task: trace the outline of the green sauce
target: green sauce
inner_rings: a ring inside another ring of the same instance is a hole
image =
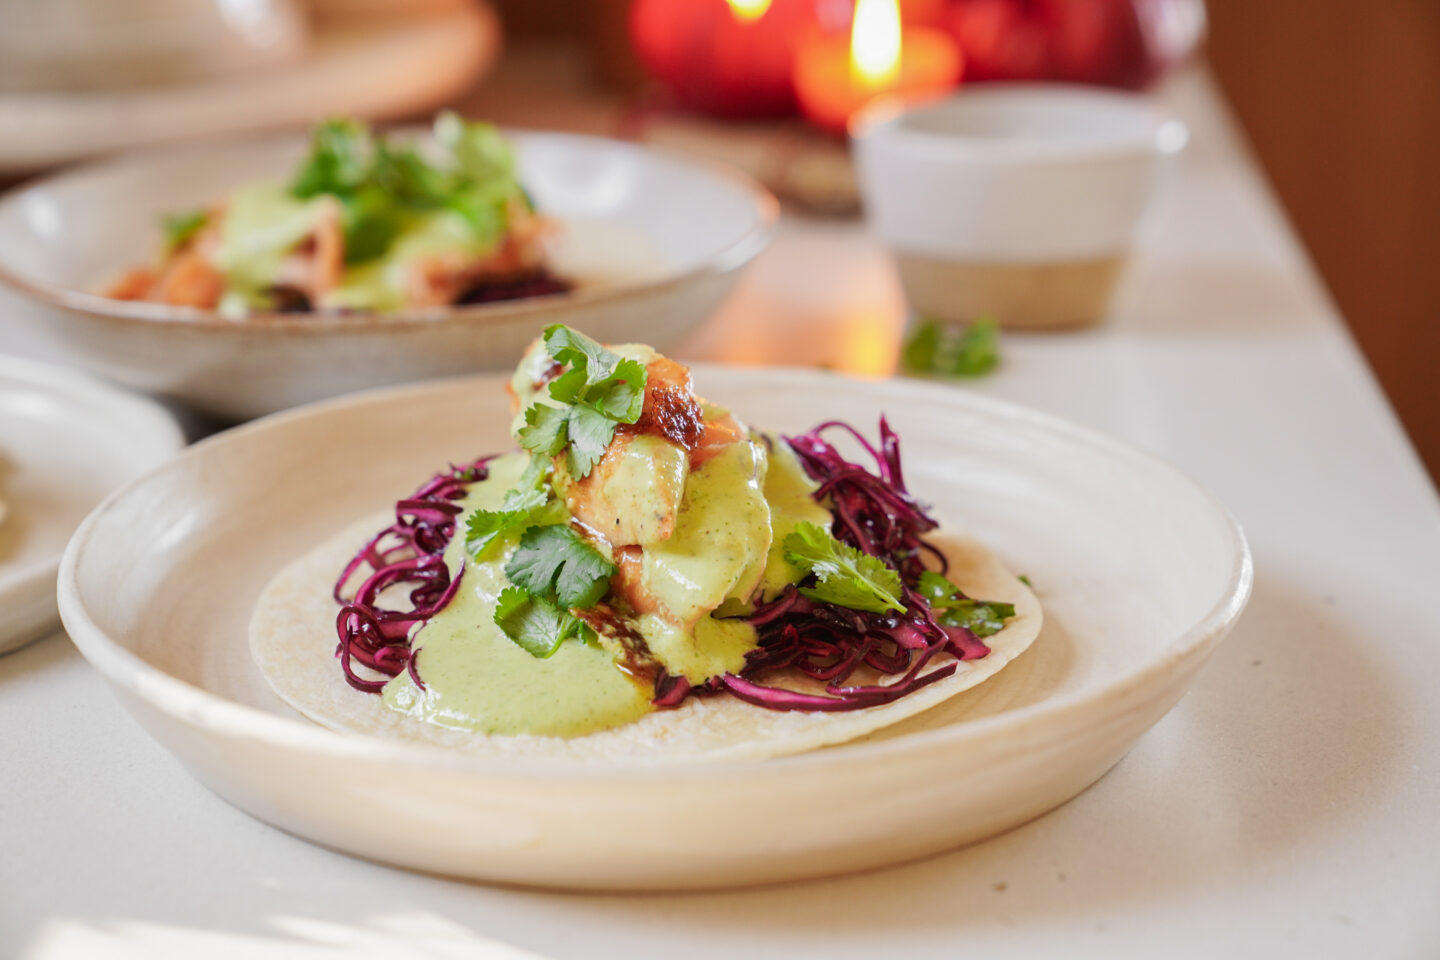
[[[326,194],[303,200],[294,197],[284,183],[262,182],[241,186],[231,194],[222,223],[217,263],[226,280],[225,308],[237,312],[269,306],[269,290],[274,285],[282,263],[302,240],[311,235],[320,221],[339,206],[339,200]],[[456,253],[469,257],[482,256],[494,248],[496,242],[480,243],[467,219],[451,210],[406,214],[397,235],[381,258],[345,268],[338,287],[328,293],[317,306],[329,309],[341,308],[383,310],[404,306],[408,269],[418,259]]]
[[[829,529],[832,518],[830,512],[811,497],[817,486],[805,473],[797,457],[785,442],[773,437],[763,494],[770,505],[772,536],[762,586],[763,599],[773,599],[784,587],[801,579],[801,572],[785,558],[784,541],[800,522],[810,522]]]
[[[229,199],[221,227],[220,244],[216,257],[217,264],[224,276],[230,301],[242,308],[265,305],[265,291],[274,284],[281,263],[298,244],[315,230],[316,226],[335,202],[334,198],[321,196],[306,200],[296,199],[281,183],[254,183],[236,189]]]
[[[697,681],[740,669],[756,641],[754,630],[744,621],[709,616],[719,606],[743,612],[757,592],[774,593],[799,575],[784,559],[781,542],[801,519],[828,525],[829,512],[809,498],[815,488],[789,450],[777,441],[773,455],[759,442],[740,442],[689,473],[672,537],[646,546],[642,566],[646,587],[662,607],[661,614],[642,617],[637,626],[652,654],[672,673]],[[621,671],[608,650],[573,641],[564,643],[550,659],[536,659],[508,639],[493,623],[494,600],[509,584],[502,568],[519,537],[513,534],[477,563],[464,552],[463,535],[456,536],[445,556],[453,575],[465,566],[458,595],[415,636],[416,666],[426,688],[421,691],[405,673],[388,683],[383,694],[387,706],[429,722],[486,733],[579,736],[631,722],[651,710],[651,687]],[[464,510],[495,509],[525,468],[526,457],[517,453],[492,461],[490,477],[470,488]],[[635,485],[634,498],[643,499],[648,488],[638,474],[625,470],[618,482]],[[631,497],[630,492],[615,490],[612,496]]]
[[[503,572],[504,561],[513,550],[517,536],[493,551],[495,559],[477,563],[466,557],[463,535],[456,535],[445,555],[453,576],[464,563],[464,578],[454,600],[421,629],[416,638],[417,670],[426,686],[422,692],[405,673],[386,684],[382,698],[388,706],[429,722],[491,734],[533,734],[569,737],[597,731],[632,721],[653,709],[648,701],[654,692],[621,672],[608,652],[582,643],[566,642],[548,659],[536,659],[508,639],[493,622],[495,598],[509,584]],[[464,509],[495,509],[523,471],[528,458],[517,454],[492,460],[490,478],[472,487]]]
[[[324,297],[322,305],[327,308],[390,310],[404,306],[408,273],[415,260],[458,252],[468,257],[482,256],[495,246],[478,244],[469,222],[457,213],[442,211],[405,217],[401,232],[382,257],[349,267],[345,271],[339,286]]]

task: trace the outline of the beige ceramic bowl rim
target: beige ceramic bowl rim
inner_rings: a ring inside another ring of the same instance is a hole
[[[884,99],[866,108],[850,121],[849,132],[853,141],[885,142],[891,149],[935,162],[1004,166],[1041,167],[1063,164],[1100,163],[1178,154],[1189,141],[1188,126],[1173,113],[1143,94],[1076,84],[1031,82],[998,82],[965,89],[951,96],[912,103]],[[919,129],[905,125],[904,121],[918,114],[944,110],[958,104],[984,101],[1018,104],[1023,109],[1065,101],[1088,101],[1090,105],[1128,110],[1149,129],[1147,133],[1112,137],[1103,140],[1037,139],[1029,140],[971,136]]]
[[[186,446],[186,436],[173,416],[157,402],[145,396],[133,393],[77,370],[26,357],[0,354],[0,380],[30,386],[49,394],[63,394],[82,401],[91,409],[105,409],[115,413],[116,422],[124,421],[127,430],[134,430],[137,424],[143,424],[146,445],[171,457]],[[12,588],[21,583],[29,584],[38,579],[55,576],[62,558],[52,554],[6,572],[4,587]]]
[[[66,549],[58,578],[58,602],[63,623],[78,649],[111,683],[173,719],[220,737],[233,737],[282,750],[305,751],[331,758],[392,764],[502,778],[573,782],[699,780],[848,764],[869,757],[938,750],[958,741],[983,741],[1007,731],[1028,741],[1045,738],[1044,730],[1074,730],[1064,719],[1093,721],[1117,715],[1153,696],[1182,667],[1231,627],[1246,605],[1253,585],[1253,561],[1238,521],[1207,491],[1173,465],[1126,442],[1029,408],[960,390],[913,381],[889,380],[884,384],[935,402],[948,398],[984,414],[1018,420],[1025,425],[1168,473],[1208,504],[1231,537],[1232,563],[1226,586],[1204,615],[1150,658],[1127,671],[1072,692],[984,718],[912,734],[894,740],[839,746],[788,757],[693,764],[586,765],[557,760],[468,757],[430,746],[335,732],[303,719],[285,717],[224,698],[153,667],[106,635],[90,616],[77,579],[77,564],[99,528],[131,491],[163,471],[208,454],[208,450],[303,419],[382,398],[401,400],[469,381],[478,384],[497,378],[461,377],[366,391],[277,413],[203,440],[162,466],[113,493],[84,520]],[[697,374],[724,370],[796,380],[809,379],[817,390],[824,383],[848,382],[858,390],[875,383],[828,373],[788,368],[719,367],[696,364]]]
[[[652,153],[703,171],[738,188],[750,201],[756,222],[704,262],[681,273],[659,279],[486,304],[338,315],[334,314],[255,312],[240,320],[226,318],[215,311],[122,300],[26,279],[0,261],[0,285],[42,304],[124,326],[136,324],[174,324],[189,329],[224,334],[273,331],[302,335],[354,331],[404,332],[439,322],[486,324],[552,311],[556,306],[581,307],[619,303],[640,296],[651,296],[685,286],[702,277],[722,275],[742,266],[764,250],[779,215],[779,200],[751,177],[725,163],[675,150],[602,137],[556,131],[506,128],[507,135],[619,146],[638,153]],[[295,142],[304,137],[293,132],[278,135],[217,137],[184,144],[147,147],[72,166],[0,194],[0,204],[18,203],[29,193],[111,170],[162,161],[176,154],[198,150]],[[413,135],[420,127],[389,128],[390,133]]]

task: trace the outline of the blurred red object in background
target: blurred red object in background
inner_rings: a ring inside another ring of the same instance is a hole
[[[946,19],[965,56],[967,80],[1041,80],[1086,83],[1133,89],[1145,87],[1192,54],[1204,37],[1206,19],[1203,0],[954,0]]]
[[[721,116],[734,117],[780,116],[793,112],[796,106],[791,76],[798,41],[814,24],[815,0],[635,0],[630,10],[630,35],[635,51],[649,72],[672,92],[682,106]]]

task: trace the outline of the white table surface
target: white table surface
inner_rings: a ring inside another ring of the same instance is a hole
[[[0,662],[0,957],[116,957],[367,956],[600,958],[991,957],[1440,957],[1440,514],[1435,493],[1203,73],[1174,82],[1166,93],[1192,125],[1195,136],[1112,324],[1079,335],[1008,337],[1004,369],[972,389],[1041,407],[1118,434],[1177,462],[1218,495],[1247,526],[1259,572],[1249,611],[1188,696],[1102,781],[1065,807],[994,840],[910,866],[829,881],[712,895],[584,897],[483,887],[401,872],[320,849],[260,824],[208,793],[130,719],[61,634]],[[790,223],[743,281],[743,288],[686,353],[752,362],[787,357],[880,374],[892,369],[904,307],[884,254],[854,225]],[[0,318],[0,349],[45,353]]]

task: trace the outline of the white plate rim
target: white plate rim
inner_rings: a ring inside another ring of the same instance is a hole
[[[1028,730],[1063,725],[1066,716],[1111,717],[1146,699],[1149,682],[1167,674],[1172,666],[1197,656],[1226,633],[1247,604],[1254,582],[1253,558],[1240,523],[1213,495],[1173,464],[1130,443],[1042,411],[951,387],[904,379],[875,381],[801,368],[726,366],[698,363],[691,366],[699,379],[714,371],[821,381],[847,380],[862,389],[883,388],[956,399],[974,411],[1019,420],[1036,429],[1090,445],[1170,474],[1200,496],[1214,511],[1232,540],[1233,560],[1225,588],[1207,612],[1148,659],[1103,681],[994,715],[882,741],[845,745],[785,757],[695,764],[586,765],[551,759],[469,757],[428,745],[397,742],[362,734],[340,734],[303,719],[293,719],[233,701],[161,671],[113,642],[90,617],[81,599],[75,573],[80,555],[109,510],[163,466],[113,492],[82,523],[66,549],[59,573],[58,599],[63,623],[80,653],[112,683],[177,721],[217,736],[245,739],[277,749],[314,752],[327,757],[409,765],[507,779],[571,782],[702,780],[815,766],[844,765],[866,757],[932,751],[943,745],[992,737],[1001,729]],[[497,383],[502,377],[466,376],[364,391],[276,413],[198,442],[172,461],[205,455],[210,447],[288,422],[378,398],[395,399],[464,382]]]
[[[130,429],[143,423],[151,445],[166,453],[141,476],[160,466],[166,459],[185,447],[186,438],[175,418],[159,403],[75,370],[23,357],[0,353],[0,383],[15,384],[41,392],[79,400],[90,410],[104,413],[124,411],[114,418]],[[36,560],[0,575],[0,599],[8,600],[50,589],[56,582],[63,555],[62,550],[49,557]],[[7,638],[0,634],[0,654],[15,649]]]
[[[657,279],[573,290],[567,293],[480,304],[351,314],[256,312],[239,321],[221,316],[217,311],[120,300],[27,279],[0,262],[0,287],[43,305],[124,326],[135,324],[171,324],[219,335],[278,332],[287,335],[326,335],[339,331],[384,331],[413,329],[419,325],[439,322],[494,323],[563,308],[583,308],[615,303],[641,295],[650,296],[681,288],[701,278],[726,274],[753,260],[768,244],[781,210],[775,196],[747,174],[723,162],[670,148],[586,134],[506,127],[505,135],[516,140],[567,142],[655,155],[729,183],[749,199],[755,219],[751,226],[703,262],[687,270]],[[180,153],[224,149],[226,145],[253,147],[301,141],[305,135],[292,132],[281,134],[215,137],[188,143],[151,146],[81,163],[23,184],[0,195],[0,204],[21,203],[30,192],[118,169],[149,164]],[[416,133],[422,127],[385,128],[392,133]]]

